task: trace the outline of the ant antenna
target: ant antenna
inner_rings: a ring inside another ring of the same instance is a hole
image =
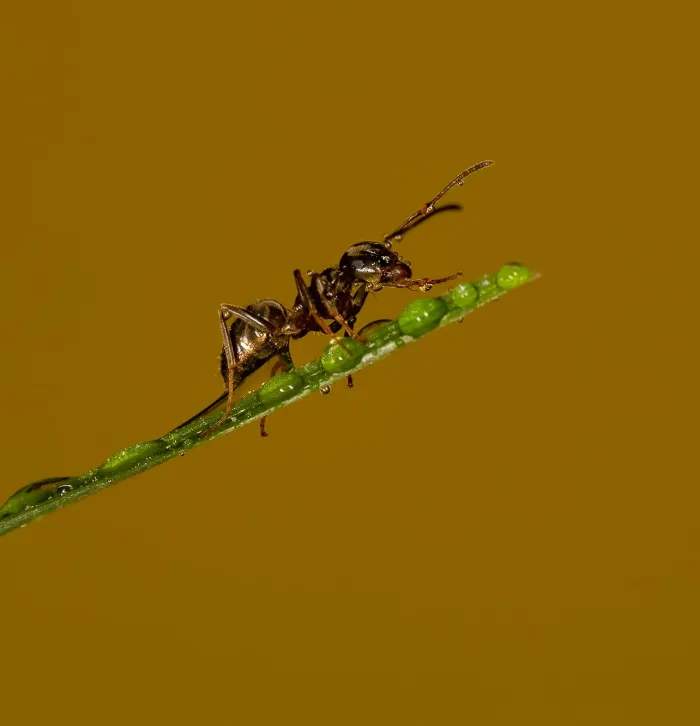
[[[432,213],[417,217],[410,222],[403,225],[399,234],[395,233],[384,238],[383,242],[387,247],[391,247],[391,240],[395,238],[398,242],[402,239],[404,234],[412,230],[429,219],[438,214],[451,211],[463,211],[463,205],[456,203],[449,203],[434,208]]]
[[[401,233],[412,227],[416,220],[425,218],[430,215],[435,211],[435,204],[449,191],[455,186],[462,186],[465,178],[475,172],[491,165],[495,162],[489,160],[485,160],[474,165],[463,171],[456,177],[429,202],[416,212],[410,216],[397,228],[391,233],[385,236],[383,240],[384,244],[390,245],[392,239],[400,237]]]

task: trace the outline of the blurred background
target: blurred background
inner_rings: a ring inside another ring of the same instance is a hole
[[[269,419],[267,440],[252,425],[0,540],[1,690],[6,723],[52,723],[557,724],[697,723],[699,565],[697,439],[697,126],[696,27],[678,3],[497,4],[390,2],[126,2],[17,3],[5,10],[0,35],[3,81],[1,193],[3,464],[0,500],[31,480],[85,471],[126,445],[160,436],[219,395],[217,306],[269,297],[294,302],[293,270],[335,265],[349,244],[385,235],[464,167],[488,157],[498,162],[450,196],[465,212],[440,216],[399,243],[419,277],[462,271],[471,280],[514,259],[542,272],[542,279],[355,377],[357,387],[303,400]],[[416,294],[386,290],[369,302],[363,320],[395,316]],[[312,336],[293,347],[297,363],[316,357],[324,342]]]

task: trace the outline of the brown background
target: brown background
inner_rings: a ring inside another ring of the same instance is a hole
[[[535,4],[326,2],[15,3],[3,21],[2,300],[3,498],[30,480],[89,469],[119,448],[163,433],[219,394],[217,306],[269,296],[293,302],[292,269],[333,265],[350,243],[382,236],[465,166],[487,157],[498,160],[454,195],[466,212],[437,219],[401,243],[419,276],[464,270],[472,279],[515,258],[543,272],[543,279],[358,376],[357,387],[300,402],[271,419],[267,441],[252,426],[0,540],[2,721],[9,723],[599,724],[698,723],[699,586],[695,281],[698,269],[695,25],[671,2],[649,10],[636,3]],[[369,303],[364,320],[395,315],[413,295],[386,290]],[[312,358],[323,346],[318,338],[294,346],[298,362]]]

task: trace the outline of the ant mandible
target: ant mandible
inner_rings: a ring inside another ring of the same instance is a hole
[[[299,268],[294,271],[297,295],[293,306],[288,309],[278,301],[267,299],[257,301],[245,307],[220,304],[218,317],[223,343],[220,370],[226,385],[226,392],[206,408],[179,428],[211,410],[226,399],[226,406],[221,418],[203,433],[209,433],[223,424],[232,412],[235,391],[247,377],[273,358],[277,358],[270,375],[293,368],[289,346],[291,340],[299,339],[311,332],[322,332],[341,345],[335,334],[343,330],[346,336],[363,340],[354,330],[356,319],[364,305],[369,292],[391,287],[426,292],[434,285],[454,279],[462,272],[439,278],[413,279],[410,264],[391,249],[392,242],[436,212],[462,208],[458,205],[446,205],[436,210],[435,204],[456,185],[462,186],[464,178],[477,171],[491,165],[493,161],[482,161],[460,173],[430,201],[413,214],[380,242],[364,242],[352,245],[344,253],[337,266],[328,268],[319,273],[309,272],[309,282],[305,281]],[[261,436],[267,436],[264,416],[260,423]],[[348,385],[352,387],[352,378],[348,375]],[[236,318],[229,326],[227,321]]]

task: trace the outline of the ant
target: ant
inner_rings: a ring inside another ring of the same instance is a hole
[[[342,256],[337,266],[328,268],[319,273],[308,271],[310,280],[306,283],[299,268],[293,272],[298,294],[292,307],[287,309],[278,301],[267,299],[259,300],[245,307],[223,304],[219,307],[219,323],[223,342],[220,369],[227,390],[219,398],[178,428],[183,427],[219,405],[226,398],[226,406],[221,418],[205,431],[204,436],[222,425],[231,413],[234,401],[234,392],[248,376],[276,357],[271,374],[292,369],[293,363],[289,349],[290,341],[302,338],[310,332],[322,332],[342,346],[335,334],[342,330],[348,336],[364,342],[354,330],[354,325],[369,293],[387,287],[427,292],[436,284],[454,279],[463,273],[459,272],[442,278],[413,279],[410,263],[392,250],[392,242],[436,212],[461,209],[460,205],[446,205],[436,210],[435,204],[455,186],[462,186],[464,178],[481,169],[491,165],[493,161],[483,161],[468,168],[456,177],[430,201],[413,214],[380,242],[363,242],[350,246]],[[264,416],[260,423],[261,436],[267,436]],[[353,387],[352,377],[348,375],[348,386]]]

